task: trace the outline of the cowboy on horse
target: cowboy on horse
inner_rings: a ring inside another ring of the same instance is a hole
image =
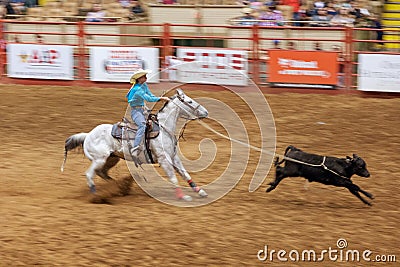
[[[151,93],[146,82],[147,80],[147,75],[152,71],[140,69],[133,73],[130,82],[132,85],[129,91],[126,96],[128,102],[131,108],[131,117],[134,122],[138,127],[135,138],[133,143],[133,147],[129,150],[133,158],[137,158],[140,152],[140,145],[143,139],[145,132],[146,125],[145,110],[145,106],[144,101],[151,102],[157,102],[161,100],[169,101],[169,97],[158,97]]]

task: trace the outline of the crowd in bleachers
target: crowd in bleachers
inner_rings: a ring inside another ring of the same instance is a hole
[[[266,2],[250,1],[241,2],[245,5],[242,11],[243,15],[232,20],[234,24],[247,26],[256,24],[263,26],[280,26],[284,25],[303,26],[349,26],[381,28],[379,14],[375,14],[366,6],[368,2],[361,0],[316,0],[304,3],[300,0],[267,0]]]
[[[285,25],[302,26],[356,26],[371,27],[381,29],[379,14],[374,14],[368,5],[368,0],[265,0],[265,2],[258,0],[233,0],[236,5],[244,6],[242,10],[243,15],[232,19],[232,24],[248,26],[256,24],[262,26],[281,26]],[[0,0],[0,10],[2,17],[29,20],[63,21],[77,18],[91,22],[116,21],[127,21],[146,17],[146,9],[141,0],[47,0],[40,6],[38,0]],[[151,0],[151,2],[166,4],[187,4],[189,0]],[[208,0],[202,0],[204,4]]]
[[[68,21],[85,20],[91,22],[116,21],[123,21],[134,20],[145,17],[146,13],[145,9],[139,0],[48,0],[41,4],[36,0],[0,0],[0,14],[2,18],[13,19],[18,19],[32,21]]]

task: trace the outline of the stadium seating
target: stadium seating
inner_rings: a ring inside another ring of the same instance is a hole
[[[25,17],[25,20],[30,21],[42,21],[43,19],[43,10],[45,10],[41,7],[35,7],[27,9],[27,13]]]

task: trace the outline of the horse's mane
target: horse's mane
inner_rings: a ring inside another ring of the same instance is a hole
[[[162,112],[163,109],[168,105],[169,101],[166,101],[161,109],[158,110],[158,113]],[[175,95],[171,97],[170,96],[170,101],[172,101],[175,97],[176,99],[176,95]]]

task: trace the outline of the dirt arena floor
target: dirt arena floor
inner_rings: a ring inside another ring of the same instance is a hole
[[[286,146],[291,144],[310,152],[342,157],[356,153],[366,160],[371,175],[369,179],[354,176],[352,181],[375,196],[372,207],[365,205],[346,190],[312,183],[308,184],[302,179],[286,179],[272,192],[266,194],[267,183],[273,179],[273,170],[269,173],[265,182],[256,192],[249,193],[248,188],[259,155],[252,152],[249,162],[237,163],[246,165],[246,172],[235,188],[224,197],[210,204],[194,208],[180,208],[162,203],[150,197],[135,182],[127,195],[122,194],[115,185],[95,178],[100,194],[107,196],[105,204],[96,204],[88,190],[84,174],[90,163],[81,153],[70,153],[64,174],[60,172],[65,139],[72,134],[89,131],[98,124],[119,122],[126,110],[125,89],[27,86],[0,86],[0,175],[1,179],[0,194],[0,266],[267,266],[400,266],[399,212],[400,164],[400,98],[379,98],[348,95],[299,94],[295,93],[265,94],[275,117],[277,141],[277,153],[283,153]],[[196,158],[200,154],[196,144],[204,137],[213,139],[217,146],[229,148],[229,143],[193,122],[186,128],[186,140],[180,143],[181,151],[189,158]],[[336,256],[349,250],[372,251],[369,257],[371,261],[346,262],[344,257],[333,262],[325,252],[322,262],[301,261],[301,254],[306,250],[314,250],[318,253],[331,248],[338,250]],[[228,155],[222,150],[213,164],[202,172],[192,173],[193,178],[201,185],[211,182],[221,171]],[[200,90],[184,90],[191,97],[207,96],[222,99],[228,103],[239,113],[246,112],[229,92]],[[295,249],[300,253],[300,261],[280,262],[276,253],[264,261],[258,260],[257,253],[266,247],[271,251],[286,250],[286,254],[281,257],[296,256]],[[110,173],[117,181],[130,181],[130,174],[123,160]],[[378,256],[396,255],[396,263],[373,261]],[[340,239],[347,240],[347,248],[339,249],[336,242]],[[248,121],[248,131],[257,134],[256,126]]]

